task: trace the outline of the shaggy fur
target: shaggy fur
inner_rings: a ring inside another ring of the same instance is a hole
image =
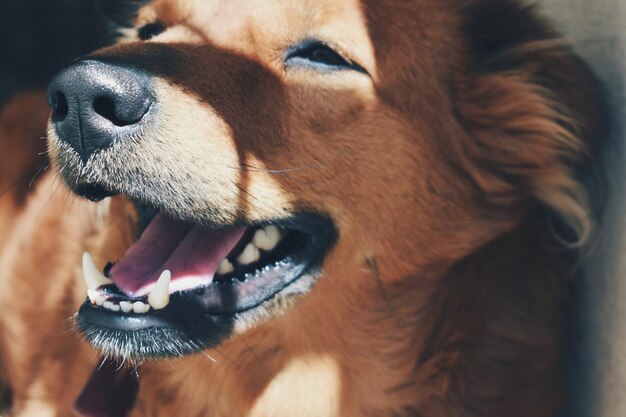
[[[597,154],[604,127],[596,83],[585,67],[528,7],[512,0],[426,0],[258,1],[154,0],[138,10],[134,28],[119,44],[96,52],[89,58],[139,67],[154,77],[160,121],[132,141],[118,142],[85,163],[50,130],[50,156],[58,174],[71,185],[94,181],[194,222],[217,225],[264,220],[307,210],[322,212],[334,221],[340,237],[323,264],[321,275],[310,293],[267,311],[267,317],[242,327],[217,348],[198,355],[144,363],[139,368],[140,392],[131,416],[294,417],[314,416],[545,417],[557,415],[566,396],[564,343],[567,333],[569,287],[577,262],[569,244],[586,242],[593,227],[585,193],[576,175]],[[119,258],[131,243],[136,218],[122,196],[96,208],[68,194],[51,192],[52,173],[2,216],[18,216],[0,257],[2,364],[14,397],[13,413],[20,416],[69,415],[71,404],[97,357],[68,330],[68,318],[85,296],[76,271],[82,249],[94,252],[100,265]],[[367,72],[324,73],[283,66],[284,51],[300,39],[317,37],[333,45]],[[146,42],[135,38],[143,25],[158,22],[168,30]],[[13,131],[0,138],[12,141]]]

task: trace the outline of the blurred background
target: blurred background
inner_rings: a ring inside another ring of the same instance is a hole
[[[624,322],[626,315],[626,88],[626,0],[539,0],[540,4],[604,83],[606,95],[612,114],[612,141],[605,150],[601,165],[608,182],[608,198],[595,243],[590,249],[586,262],[583,280],[577,284],[577,315],[578,331],[573,348],[574,356],[572,375],[574,394],[570,412],[565,415],[576,417],[613,417],[626,416],[626,326]]]
[[[584,279],[577,284],[576,319],[578,331],[572,345],[572,383],[575,393],[567,417],[613,417],[626,416],[626,327],[623,323],[626,313],[626,166],[626,142],[622,123],[626,118],[626,0],[538,0],[539,5],[571,41],[576,49],[591,66],[604,83],[613,114],[613,141],[606,151],[602,164],[609,183],[609,196],[597,239],[586,260]],[[0,27],[0,106],[13,96],[26,90],[42,88],[55,72],[76,58],[109,42],[108,23],[90,0],[0,0],[0,14],[3,23]]]
[[[0,14],[2,21],[0,28],[0,103],[4,102],[12,95],[23,90],[44,86],[54,73],[73,59],[97,48],[107,42],[109,38],[107,31],[108,23],[91,0],[0,0]]]

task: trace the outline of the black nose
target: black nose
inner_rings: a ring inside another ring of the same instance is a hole
[[[51,121],[60,140],[66,143],[76,150],[85,163],[94,152],[106,148],[116,141],[128,137],[133,129],[138,127],[154,100],[148,76],[136,70],[112,65],[96,61],[89,60],[79,62],[60,72],[50,83],[47,94],[48,103],[52,110]]]

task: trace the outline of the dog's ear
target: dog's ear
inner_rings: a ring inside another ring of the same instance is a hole
[[[481,203],[492,208],[518,213],[538,204],[548,208],[568,224],[577,234],[577,241],[582,242],[588,237],[592,225],[585,191],[577,177],[581,169],[596,156],[606,125],[599,85],[584,64],[573,55],[563,40],[558,38],[537,16],[532,6],[523,6],[513,0],[470,0],[462,11],[465,22],[465,35],[468,40],[468,76],[463,76],[456,87],[458,117],[467,135],[453,147],[461,167],[479,191]]]
[[[128,28],[133,27],[134,21],[139,10],[143,6],[149,1],[147,0],[94,0],[96,6],[106,18],[108,20],[114,23],[117,27]]]

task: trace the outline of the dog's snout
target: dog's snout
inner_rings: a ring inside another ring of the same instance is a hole
[[[148,76],[138,70],[116,66],[96,61],[81,61],[65,69],[54,78],[48,89],[47,97],[52,113],[51,121],[60,140],[72,146],[78,153],[85,163],[94,152],[106,148],[117,140],[122,140],[130,134],[130,130],[140,125],[154,100]]]

